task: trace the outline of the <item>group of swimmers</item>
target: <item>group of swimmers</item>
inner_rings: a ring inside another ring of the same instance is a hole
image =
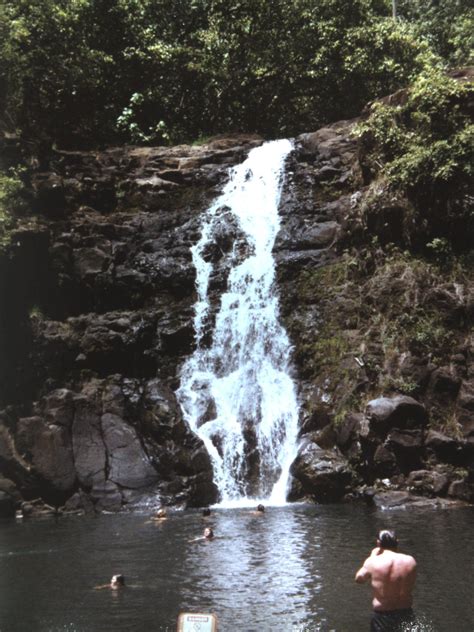
[[[123,574],[116,574],[112,576],[109,584],[107,584],[96,586],[96,589],[110,588],[112,590],[117,590],[125,587],[125,578]],[[168,513],[165,507],[160,507],[155,513],[146,523],[162,523],[168,519]],[[210,527],[205,527],[201,536],[189,540],[189,542],[195,542],[204,540],[209,541],[214,539],[214,530]],[[254,511],[248,512],[254,515],[263,515],[265,511],[264,505],[258,504]],[[211,516],[211,511],[209,507],[207,507],[202,510],[202,518],[208,518]]]
[[[386,530],[381,530],[378,534],[375,547],[356,574],[355,579],[356,583],[361,584],[368,583],[372,589],[372,616],[370,624],[370,632],[405,632],[419,630],[412,608],[412,595],[416,579],[417,564],[413,556],[398,552],[398,540],[394,531]],[[117,591],[125,586],[125,577],[121,574],[112,575],[110,583],[96,588],[109,588]],[[200,537],[189,540],[193,542],[204,540],[211,541],[214,537],[214,530],[207,526]],[[162,522],[168,518],[166,508],[160,508],[151,519],[152,522]],[[264,506],[259,504],[252,514],[257,515],[263,515],[265,510]],[[209,518],[211,514],[210,508],[205,508],[202,513],[203,518]]]

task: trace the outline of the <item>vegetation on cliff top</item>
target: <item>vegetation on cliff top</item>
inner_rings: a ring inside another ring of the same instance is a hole
[[[205,135],[239,130],[281,137],[316,128],[327,122],[356,116],[367,101],[389,93],[413,80],[421,70],[434,63],[468,63],[473,11],[457,0],[447,0],[440,6],[430,0],[399,1],[399,20],[391,19],[391,0],[179,0],[4,0],[0,6],[0,124],[3,131],[22,135],[24,139],[64,146],[88,146],[120,142],[149,143],[175,143]]]
[[[375,188],[380,186],[381,180],[387,181],[391,191],[405,194],[413,205],[409,221],[422,229],[414,241],[420,249],[430,248],[436,255],[447,254],[451,249],[459,253],[471,249],[474,236],[474,219],[472,189],[474,158],[474,126],[472,122],[474,90],[472,81],[457,80],[448,76],[438,68],[422,72],[410,88],[393,97],[393,103],[376,102],[372,105],[368,119],[358,126],[357,132],[361,140],[361,157],[366,179],[375,179]]]

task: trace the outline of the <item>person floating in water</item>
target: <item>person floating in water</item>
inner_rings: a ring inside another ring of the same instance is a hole
[[[211,516],[211,511],[209,507],[207,507],[203,509],[202,513],[202,517],[206,518]]]
[[[153,517],[152,519],[155,520],[160,521],[165,520],[169,517],[165,508],[160,508]]]
[[[95,587],[96,590],[104,589],[108,588],[112,590],[117,590],[125,587],[125,576],[121,574],[117,574],[112,576],[109,584],[100,585]]]
[[[155,523],[159,523],[163,522],[168,519],[168,515],[166,509],[162,507],[157,510],[157,512],[144,524]]]
[[[212,528],[208,527],[206,527],[203,532],[203,535],[197,538],[190,540],[190,542],[194,542],[206,540],[209,541],[213,539],[214,539],[214,533]]]
[[[412,593],[416,579],[417,565],[415,560],[412,556],[404,554],[398,552],[398,541],[394,531],[382,530],[378,535],[375,547],[355,576],[355,581],[360,584],[370,581],[373,594],[372,605],[373,609],[370,632],[410,632],[416,623],[412,607]]]

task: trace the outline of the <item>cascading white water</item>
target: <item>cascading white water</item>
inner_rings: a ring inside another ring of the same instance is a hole
[[[289,340],[278,319],[278,301],[275,291],[275,264],[271,252],[279,227],[278,207],[285,159],[292,148],[290,141],[280,140],[266,143],[250,152],[244,163],[232,169],[230,180],[220,196],[204,215],[201,238],[191,251],[197,275],[196,282],[198,298],[195,308],[196,351],[183,365],[180,386],[177,393],[185,418],[193,430],[203,439],[212,459],[215,480],[221,495],[221,503],[229,505],[246,498],[263,499],[272,504],[285,504],[289,468],[296,455],[298,409],[294,383],[289,374]],[[233,242],[226,252],[218,251],[221,268],[229,268],[226,292],[222,295],[216,315],[209,298],[209,287],[217,264],[208,253],[219,248],[219,235],[223,224],[234,229]]]

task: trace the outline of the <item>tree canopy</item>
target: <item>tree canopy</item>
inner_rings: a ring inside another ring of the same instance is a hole
[[[355,116],[367,101],[388,93],[414,79],[426,66],[469,62],[473,12],[460,0],[399,0],[399,20],[391,19],[391,0],[173,0],[2,0],[0,7],[0,123],[4,131],[63,146],[92,146],[116,142],[163,143],[194,140],[200,137],[230,131],[258,132],[267,136],[289,136],[334,120]]]

